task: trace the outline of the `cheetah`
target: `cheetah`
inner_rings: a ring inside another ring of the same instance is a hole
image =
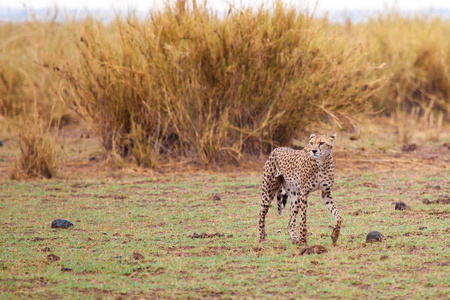
[[[340,233],[341,224],[342,220],[334,203],[330,192],[334,182],[334,165],[332,155],[332,151],[336,137],[336,133],[330,136],[326,135],[319,135],[311,134],[308,145],[302,150],[296,150],[284,147],[275,149],[270,155],[264,166],[262,181],[262,197],[259,218],[259,241],[264,242],[266,237],[265,226],[265,219],[272,201],[276,194],[278,205],[278,212],[281,216],[289,196],[290,199],[290,219],[288,225],[288,233],[293,244],[307,245],[307,228],[306,224],[307,212],[307,197],[311,191],[321,190],[323,200],[326,206],[335,219],[334,227],[331,236],[333,244],[336,244]],[[297,215],[300,211],[300,227],[299,232],[300,236],[297,236],[295,226]]]

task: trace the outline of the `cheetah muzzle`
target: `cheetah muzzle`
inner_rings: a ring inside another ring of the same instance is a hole
[[[331,236],[334,245],[339,237],[342,220],[335,206],[331,195],[331,191],[334,181],[334,165],[332,155],[332,151],[336,137],[336,133],[330,136],[326,135],[319,135],[311,134],[309,144],[302,150],[295,150],[285,147],[275,149],[270,155],[264,166],[262,181],[262,194],[259,224],[259,241],[264,242],[266,237],[265,226],[265,218],[274,197],[277,196],[278,208],[279,215],[283,214],[284,207],[286,206],[288,197],[290,198],[290,218],[288,226],[288,233],[291,239],[294,244],[307,245],[307,228],[306,224],[307,212],[307,198],[310,192],[320,190],[322,194],[322,198],[327,208],[335,219],[334,227]],[[300,215],[299,236],[297,235],[295,223],[298,214]]]

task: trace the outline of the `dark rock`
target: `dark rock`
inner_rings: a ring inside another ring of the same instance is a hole
[[[215,196],[214,194],[211,198],[211,200],[218,201],[222,200],[221,199],[221,198],[217,193]]]
[[[313,245],[315,246],[305,247],[300,250],[300,255],[301,255],[308,254],[306,255],[313,254],[319,254],[326,253],[328,252],[326,248],[324,246],[318,245]]]
[[[403,211],[404,210],[408,210],[410,209],[404,202],[400,201],[396,203],[395,204],[395,210],[399,210]]]
[[[67,268],[63,267],[62,266],[61,271],[65,272],[69,272],[73,270],[71,268]]]
[[[380,232],[376,231],[371,231],[366,237],[366,242],[368,243],[377,242],[381,242],[383,238],[383,237]]]
[[[59,261],[60,259],[61,258],[53,254],[49,254],[47,257],[48,260],[52,262]]]
[[[419,230],[423,230],[428,228],[426,227],[422,227],[424,226],[420,227],[419,226]]]
[[[89,161],[93,161],[96,160],[96,157],[92,156],[94,157],[89,157]]]
[[[51,228],[55,228],[68,229],[68,228],[73,226],[74,225],[70,222],[64,219],[57,219],[53,221],[51,225]]]
[[[385,260],[389,258],[389,256],[388,255],[384,255],[380,257],[380,260]]]
[[[1,140],[0,142],[0,147],[4,146],[3,145],[3,142]]]

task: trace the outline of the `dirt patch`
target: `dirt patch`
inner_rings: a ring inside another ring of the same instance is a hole
[[[193,235],[189,235],[189,237],[194,239],[195,238],[201,238],[203,239],[208,238],[225,237],[225,234],[218,233],[210,234],[204,233],[198,234],[194,232]],[[234,236],[232,235],[226,235],[227,238],[231,238]]]
[[[138,252],[133,252],[133,255],[132,255],[135,260],[143,260],[144,258],[144,256]]]
[[[327,253],[328,251],[324,246],[318,245],[313,245],[315,246],[305,247],[301,249],[300,250],[300,255],[318,254]]]
[[[428,266],[437,266],[439,267],[450,266],[450,261],[447,261],[443,262],[425,262],[421,265]]]
[[[428,200],[429,199],[425,199],[421,202],[427,205],[434,204],[450,204],[450,198],[449,196],[445,196],[442,198],[440,198],[436,200],[432,201]]]
[[[367,211],[358,210],[352,213],[353,216],[359,216],[365,214],[372,214],[375,212]]]
[[[99,196],[94,196],[94,197],[102,199],[110,199],[123,200],[127,198],[126,196],[120,195],[97,195]]]
[[[133,277],[137,276],[139,274],[143,274],[153,276],[158,276],[164,274],[166,270],[164,268],[160,267],[156,268],[149,266],[147,267],[140,267],[134,270],[130,273],[125,275]]]
[[[401,149],[403,152],[407,152],[416,151],[418,148],[417,144],[413,143],[411,144],[407,144],[403,145]]]
[[[47,260],[51,262],[59,261],[60,259],[61,258],[53,254],[49,254],[47,257]]]

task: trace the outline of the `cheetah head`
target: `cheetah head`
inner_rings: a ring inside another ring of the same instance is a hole
[[[309,145],[310,151],[310,156],[314,157],[315,158],[321,158],[331,154],[334,144],[336,136],[336,134],[330,135],[332,136],[324,135],[318,135],[312,134],[310,137]]]

